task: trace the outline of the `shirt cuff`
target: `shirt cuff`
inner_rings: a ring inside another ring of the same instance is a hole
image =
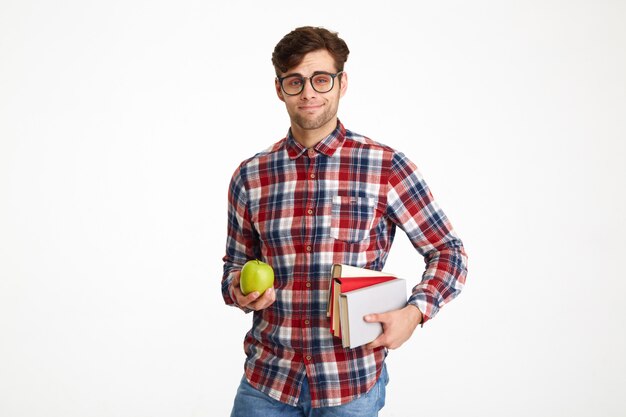
[[[243,307],[238,304],[235,297],[231,283],[233,279],[233,273],[231,272],[227,278],[222,282],[222,291],[224,299],[227,305],[231,306],[236,307],[245,312],[246,314],[255,311],[245,307]]]

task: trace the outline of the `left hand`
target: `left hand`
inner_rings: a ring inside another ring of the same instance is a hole
[[[380,322],[383,327],[383,333],[373,341],[367,345],[368,348],[373,349],[380,346],[384,346],[390,349],[396,349],[406,342],[410,337],[415,329],[422,321],[422,314],[418,308],[413,305],[408,305],[403,308],[385,313],[373,314],[366,315],[363,319],[367,322]]]

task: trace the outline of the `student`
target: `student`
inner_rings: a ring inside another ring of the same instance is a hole
[[[275,87],[278,98],[284,103],[291,122],[288,135],[264,151],[242,162],[231,177],[228,200],[228,228],[222,290],[225,303],[253,313],[253,323],[244,340],[245,371],[234,402],[232,417],[313,416],[377,416],[385,401],[385,387],[388,380],[385,359],[389,349],[397,348],[407,341],[417,326],[434,317],[440,308],[459,294],[465,282],[467,260],[462,244],[444,213],[437,205],[417,168],[404,154],[345,128],[337,116],[339,102],[348,89],[348,73],[343,69],[349,53],[347,45],[336,33],[318,27],[302,27],[289,32],[276,46],[271,59],[276,71]],[[341,339],[332,336],[326,310],[331,267],[335,262],[382,271],[397,227],[401,227],[427,264],[421,280],[413,289],[406,306],[400,310],[366,316],[366,321],[382,323],[385,332],[370,344],[353,349],[343,349]],[[239,286],[239,274],[244,263],[251,259],[259,259],[270,264],[276,273],[274,287],[262,293],[243,294]],[[386,75],[381,74],[372,88],[381,89]]]

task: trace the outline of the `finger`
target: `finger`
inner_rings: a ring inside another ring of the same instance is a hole
[[[253,307],[256,300],[259,298],[260,294],[256,291],[253,292],[246,295],[243,295],[243,294],[239,288],[236,293],[240,294],[238,297],[238,304],[242,307]]]
[[[368,314],[363,317],[364,321],[370,323],[374,322],[378,322],[376,314]]]
[[[376,322],[383,323],[386,321],[386,314],[384,313],[380,313],[378,314],[371,314],[365,315],[363,319],[367,322],[372,323]]]
[[[385,346],[385,342],[386,338],[384,333],[368,344],[367,345],[366,347],[370,349],[374,349],[381,346]]]
[[[276,298],[275,294],[275,290],[272,288],[268,288],[262,295],[260,298],[253,303],[254,307],[256,310],[260,310],[266,308],[270,305],[273,304]]]
[[[262,298],[266,301],[270,303],[270,304],[275,301],[276,296],[275,295],[275,291],[273,287],[270,287],[263,293]]]

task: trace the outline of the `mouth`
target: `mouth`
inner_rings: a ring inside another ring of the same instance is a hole
[[[309,104],[307,105],[299,106],[298,108],[302,111],[308,112],[312,112],[317,110],[320,109],[323,105],[324,104],[319,104],[311,105],[313,104]]]

